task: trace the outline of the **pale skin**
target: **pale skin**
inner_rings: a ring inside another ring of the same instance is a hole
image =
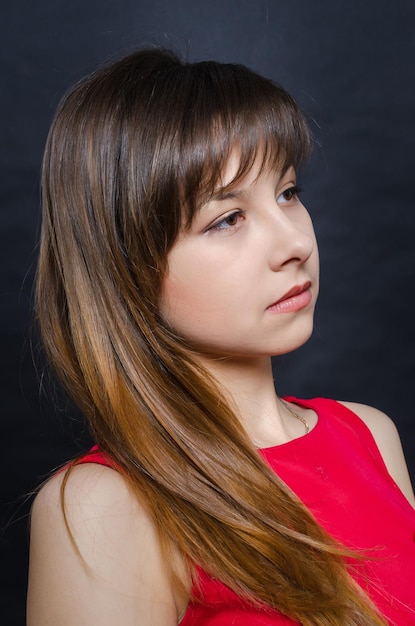
[[[304,435],[304,425],[291,415],[276,396],[270,357],[293,350],[303,344],[312,332],[313,312],[318,290],[318,257],[312,224],[295,191],[295,171],[291,168],[283,173],[265,172],[259,176],[255,165],[229,196],[213,199],[198,213],[190,230],[181,236],[169,255],[169,271],[164,283],[162,298],[162,312],[172,325],[201,346],[203,364],[221,384],[248,434],[257,447],[276,445]],[[68,481],[66,492],[66,510],[78,553],[69,537],[62,513],[60,497],[61,474],[54,476],[41,490],[35,501],[32,514],[27,626],[120,626],[172,626],[178,624],[185,611],[188,597],[173,589],[152,522],[119,473],[107,467],[87,464],[75,468]],[[414,507],[415,501],[398,434],[391,420],[378,410],[363,405],[345,402],[346,406],[358,414],[371,430],[391,475]],[[294,311],[284,312],[268,308],[285,295],[294,285],[305,285],[311,297],[307,305]],[[292,405],[313,429],[318,418],[312,410]],[[235,153],[224,175],[224,183],[231,181],[237,164]],[[177,553],[177,562],[186,582],[185,566]]]

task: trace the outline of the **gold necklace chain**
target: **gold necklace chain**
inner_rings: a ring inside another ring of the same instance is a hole
[[[302,422],[305,427],[306,433],[304,434],[308,434],[310,432],[310,428],[308,422],[302,417],[292,410],[288,404],[284,400],[280,398],[280,399],[282,403],[291,415],[297,419]]]

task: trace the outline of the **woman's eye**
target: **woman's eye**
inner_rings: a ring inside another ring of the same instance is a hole
[[[299,194],[302,190],[298,185],[293,185],[295,186],[290,187],[280,194],[277,200],[277,202],[282,203],[289,202],[297,198]]]
[[[219,222],[215,224],[208,229],[210,231],[220,231],[228,229],[236,226],[242,217],[242,213],[238,211],[228,215]]]

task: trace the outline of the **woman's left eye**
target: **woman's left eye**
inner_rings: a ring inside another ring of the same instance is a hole
[[[290,187],[283,192],[278,196],[277,201],[279,203],[284,203],[292,201],[293,199],[297,199],[297,198],[299,194],[302,190],[298,185],[293,185],[295,186]]]

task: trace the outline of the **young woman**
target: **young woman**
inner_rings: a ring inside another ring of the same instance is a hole
[[[75,86],[61,103],[49,135],[44,161],[43,188],[44,215],[37,288],[38,317],[50,361],[90,422],[97,447],[48,480],[33,504],[27,626],[174,626],[263,626],[295,624],[326,626],[415,625],[415,516],[413,495],[396,430],[386,416],[369,407],[326,400],[280,399],[275,392],[270,358],[300,347],[310,337],[318,288],[318,253],[311,220],[298,195],[296,172],[307,155],[310,142],[305,120],[293,100],[282,88],[243,67],[216,63],[183,64],[171,51],[141,50],[101,69]]]

